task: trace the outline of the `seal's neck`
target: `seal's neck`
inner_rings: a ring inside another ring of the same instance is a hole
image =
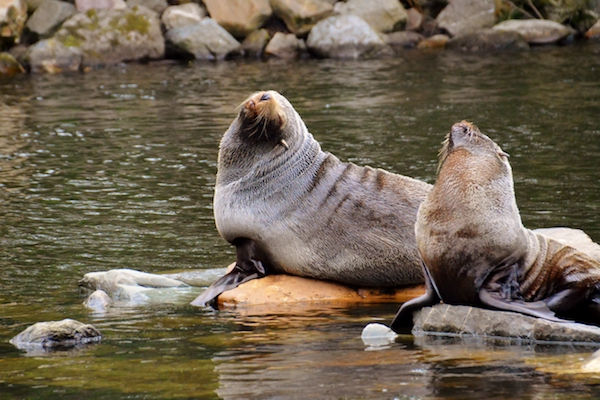
[[[249,189],[269,193],[280,190],[286,184],[305,174],[323,153],[319,144],[308,131],[301,119],[297,118],[289,121],[290,126],[285,128],[294,134],[285,135],[286,146],[274,142],[254,143],[250,144],[243,140],[236,133],[239,128],[239,123],[236,119],[224,136],[220,146],[217,177],[217,186],[235,184],[239,190]]]

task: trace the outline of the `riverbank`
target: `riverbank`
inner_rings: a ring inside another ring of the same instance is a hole
[[[0,8],[0,76],[12,76],[23,73],[57,73],[69,71],[83,71],[123,62],[168,59],[193,60],[223,60],[245,57],[295,59],[308,57],[346,59],[393,57],[409,49],[449,49],[472,52],[511,50],[524,51],[532,46],[569,44],[581,40],[600,40],[600,0],[576,2],[561,1],[553,2],[494,0],[455,0],[451,2],[424,0],[389,0],[374,2],[367,0],[206,0],[196,2],[156,0],[149,1],[135,0],[2,0]]]

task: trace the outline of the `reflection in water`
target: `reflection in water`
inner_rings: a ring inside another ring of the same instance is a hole
[[[283,92],[292,102],[324,149],[344,159],[433,182],[440,143],[453,122],[469,118],[511,154],[518,202],[526,227],[570,226],[583,229],[599,242],[598,206],[600,202],[599,60],[592,45],[561,48],[538,47],[529,52],[482,57],[444,52],[408,52],[403,58],[367,61],[303,60],[292,65],[278,61],[180,65],[128,65],[82,74],[58,76],[32,76],[0,82],[0,369],[0,392],[9,399],[34,398],[261,398],[596,398],[597,377],[560,371],[574,371],[593,350],[562,348],[551,354],[537,347],[468,343],[414,343],[410,336],[377,351],[366,351],[359,336],[366,322],[389,322],[397,307],[393,304],[335,309],[327,308],[218,312],[197,309],[182,303],[119,308],[102,315],[87,312],[77,291],[77,282],[86,272],[128,267],[149,272],[225,267],[233,258],[232,248],[217,235],[212,216],[212,197],[219,139],[235,115],[235,107],[253,91],[270,88]],[[67,317],[95,324],[105,336],[102,343],[79,352],[45,357],[26,357],[6,342],[30,323]]]

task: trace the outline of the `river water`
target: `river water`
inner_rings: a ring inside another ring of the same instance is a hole
[[[83,74],[23,77],[0,82],[0,398],[5,399],[199,399],[289,399],[328,398],[438,399],[523,398],[588,399],[600,397],[600,375],[581,374],[578,369],[595,348],[401,337],[395,344],[377,349],[365,348],[359,334],[367,322],[389,322],[397,308],[396,303],[342,308],[320,305],[289,309],[209,311],[187,305],[199,292],[184,293],[182,298],[95,314],[84,309],[76,282],[87,272],[123,267],[155,272],[223,268],[234,259],[234,251],[215,232],[211,205],[219,139],[235,115],[235,107],[253,91],[270,88],[286,94],[323,148],[346,160],[383,168],[433,183],[440,143],[454,121],[471,120],[511,154],[518,203],[526,227],[570,226],[584,229],[596,242],[600,239],[600,47],[579,45],[561,48],[541,47],[528,52],[481,56],[442,52],[410,52],[396,59],[351,62],[325,60],[175,64],[126,65]],[[93,324],[104,333],[102,344],[47,355],[18,352],[7,340],[34,322],[60,319],[68,317]]]

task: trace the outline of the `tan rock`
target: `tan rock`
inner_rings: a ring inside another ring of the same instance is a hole
[[[263,278],[249,281],[232,290],[222,293],[218,298],[219,307],[232,308],[242,306],[273,305],[298,305],[322,302],[339,304],[360,303],[372,303],[383,302],[402,303],[424,293],[424,286],[409,287],[395,290],[357,289],[335,283],[288,275],[270,275]]]
[[[423,40],[418,44],[417,48],[422,49],[440,49],[445,47],[447,42],[449,41],[449,37],[447,35],[439,34],[430,37]]]
[[[600,20],[599,20],[585,33],[585,37],[589,39],[596,39],[596,40],[600,39]]]
[[[209,14],[215,21],[235,37],[240,38],[246,37],[249,33],[261,27],[266,20],[272,15],[272,10],[268,0],[203,0],[206,6]]]
[[[99,10],[101,9],[106,10],[119,9],[123,9],[127,7],[126,3],[122,0],[75,0],[75,6],[78,12],[85,12],[91,9],[95,9]]]
[[[365,20],[374,29],[379,32],[389,32],[397,30],[403,27],[407,20],[407,15],[406,11],[400,2],[396,0],[380,0],[376,1],[368,0],[347,0],[349,1],[336,3],[334,7],[335,12],[341,14],[349,14],[358,16]]]
[[[327,17],[333,12],[333,8],[331,4],[320,0],[269,0],[274,13],[284,21],[288,29],[293,33],[302,35],[308,33],[311,29],[318,21]]]
[[[263,53],[264,50],[270,39],[270,35],[266,29],[260,29],[249,34],[245,39],[242,44],[242,49],[245,56],[250,57],[260,57]]]
[[[453,0],[439,14],[436,19],[439,27],[443,28],[453,36],[474,32],[486,28],[491,28],[495,22],[495,7],[494,0]]]

